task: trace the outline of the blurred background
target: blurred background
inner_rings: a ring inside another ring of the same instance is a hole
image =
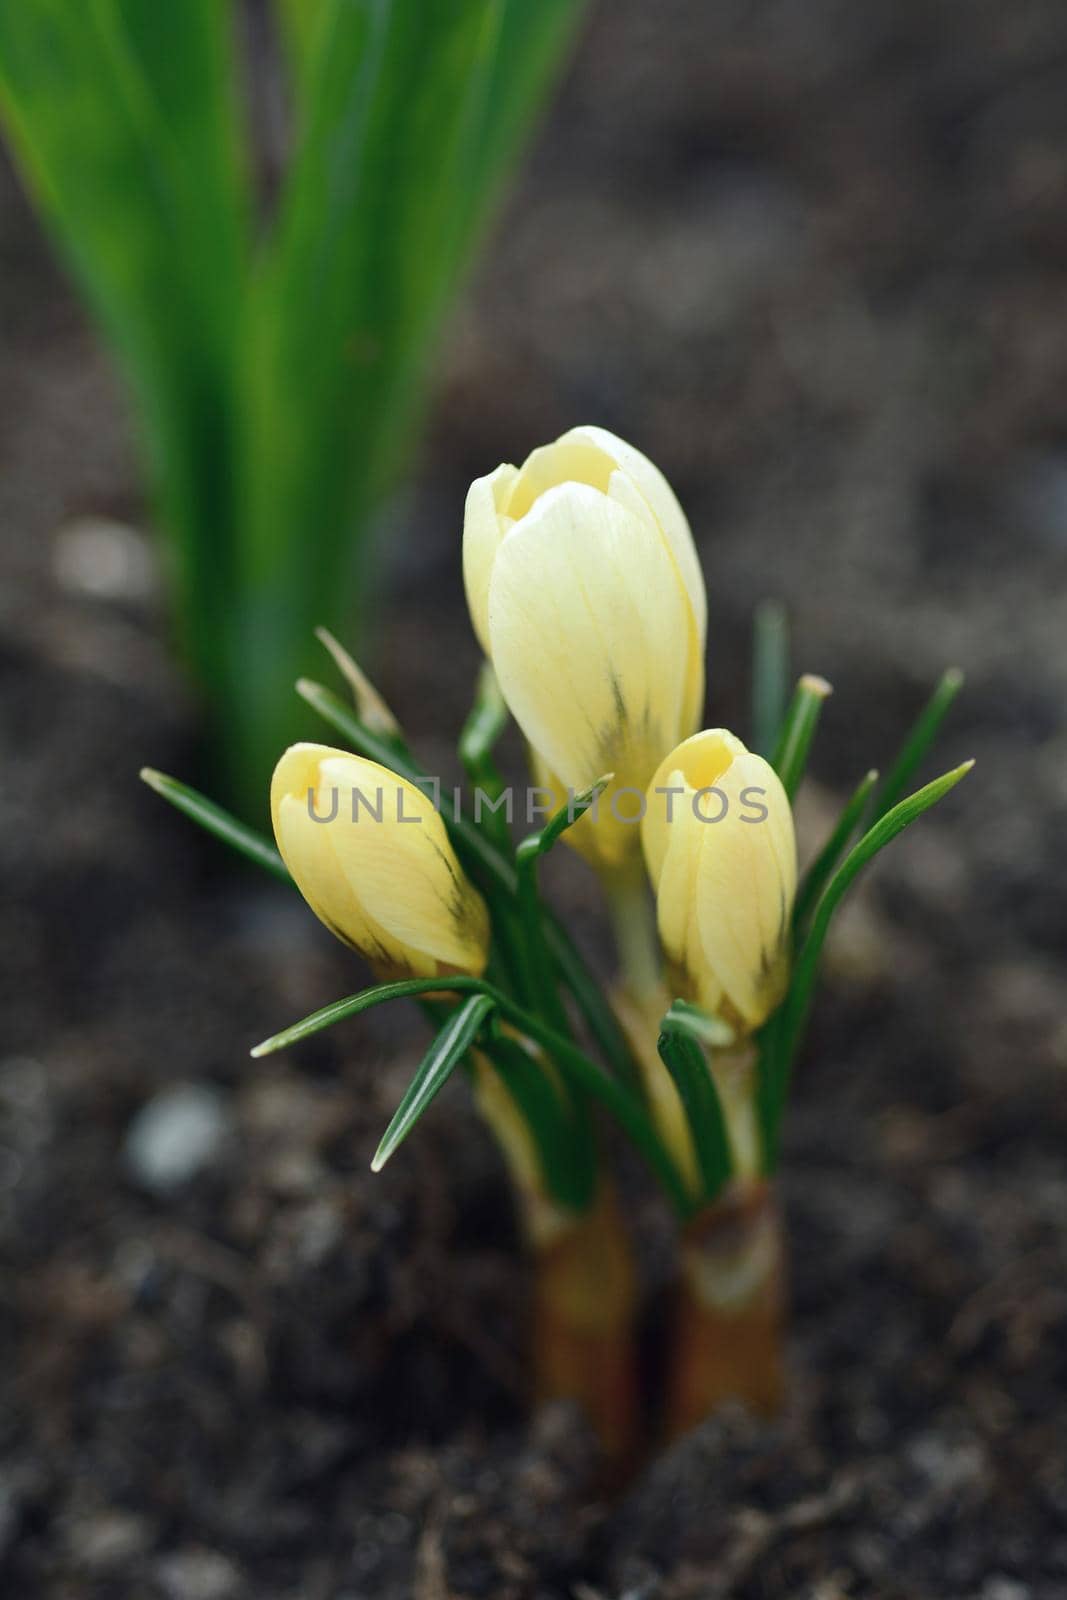
[[[448,1092],[406,1152],[372,1181],[366,1163],[420,1049],[420,1023],[392,1007],[263,1064],[246,1055],[263,1034],[356,985],[353,965],[294,898],[243,871],[136,782],[143,763],[207,784],[196,706],[171,653],[157,549],[132,441],[136,417],[9,164],[0,164],[0,983],[0,1566],[12,1595],[210,1600],[591,1596],[1054,1597],[1067,1589],[1067,1109],[1067,855],[1067,613],[1067,12],[1052,0],[1005,7],[990,0],[748,0],[597,4],[446,331],[424,434],[379,517],[382,584],[359,650],[432,770],[447,772],[478,664],[458,568],[463,496],[470,479],[583,421],[607,425],[649,453],[676,486],[702,551],[710,596],[708,721],[745,730],[751,610],[771,596],[790,611],[795,665],[832,681],[802,812],[813,840],[834,803],[895,745],[946,663],[967,673],[937,765],[978,757],[969,782],[892,849],[841,924],[791,1110],[785,1174],[794,1256],[793,1401],[773,1428],[728,1416],[673,1448],[612,1506],[596,1500],[589,1439],[567,1413],[527,1423],[520,1389],[524,1283],[497,1159],[461,1091]],[[651,1318],[665,1271],[658,1211],[636,1182]],[[560,887],[585,942],[601,934],[588,879]]]

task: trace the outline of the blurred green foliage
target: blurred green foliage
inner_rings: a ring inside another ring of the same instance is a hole
[[[0,0],[0,112],[25,181],[127,375],[133,394],[149,483],[164,534],[180,645],[207,706],[229,794],[246,813],[263,810],[269,768],[289,735],[292,681],[306,667],[315,623],[350,631],[367,584],[368,530],[375,504],[401,468],[419,415],[429,355],[456,286],[582,10],[582,0],[275,0],[272,16],[288,92],[289,138],[281,184],[266,205],[252,130],[251,75],[268,69],[248,51],[244,0]]]

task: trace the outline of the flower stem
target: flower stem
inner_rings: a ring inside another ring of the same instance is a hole
[[[613,996],[614,1007],[640,1071],[644,1094],[660,1138],[669,1150],[689,1192],[699,1194],[699,1177],[694,1147],[680,1096],[658,1053],[657,1040],[660,1022],[671,1001],[664,979],[653,906],[641,860],[637,858],[602,877],[622,973],[622,983]]]
[[[750,1185],[759,1178],[762,1168],[762,1152],[757,1105],[756,1052],[749,1042],[736,1047],[709,1051],[709,1069],[714,1080],[725,1122],[735,1179]]]
[[[652,1002],[658,1005],[665,992],[654,910],[641,858],[637,857],[617,869],[601,875],[624,981],[634,1000],[643,1007]],[[660,1006],[659,1015],[666,1007]]]
[[[613,1189],[604,1184],[592,1209],[578,1216],[535,1204],[527,1204],[525,1218],[533,1265],[532,1368],[535,1404],[563,1398],[578,1403],[598,1434],[607,1459],[615,1469],[631,1461],[637,1442],[639,1415],[634,1319],[636,1288],[630,1249]]]
[[[669,1438],[691,1430],[726,1400],[739,1400],[760,1416],[771,1416],[779,1410],[784,1392],[782,1337],[785,1309],[784,1248],[777,1198],[767,1182],[740,1182],[692,1219],[683,1230],[679,1292],[672,1338],[665,1426]]]

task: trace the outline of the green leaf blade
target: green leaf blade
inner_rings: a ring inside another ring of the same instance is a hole
[[[495,1008],[494,999],[483,994],[472,994],[451,1016],[434,1040],[418,1068],[379,1145],[371,1164],[372,1171],[379,1172],[415,1127],[468,1051]]]
[[[687,1035],[701,1045],[718,1049],[729,1048],[737,1042],[734,1030],[723,1020],[708,1013],[693,1003],[675,998],[661,1025],[662,1029]]]
[[[604,1059],[618,1079],[631,1089],[640,1089],[640,1073],[621,1025],[601,986],[591,972],[568,930],[551,910],[547,908],[545,916],[545,939],[561,978]]]
[[[669,1011],[663,1021],[657,1043],[658,1052],[676,1087],[686,1113],[703,1185],[702,1203],[712,1203],[733,1176],[733,1163],[725,1117],[711,1071],[704,1050],[686,1026],[677,1026]]]
[[[597,802],[614,777],[614,773],[606,773],[585,790],[575,795],[555,812],[544,827],[521,842],[516,853],[521,876],[534,874],[540,857],[549,852],[567,830],[578,822]]]
[[[952,705],[964,683],[963,673],[955,667],[946,670],[929,700],[912,727],[896,759],[871,805],[867,819],[867,827],[872,826],[894,806],[930,749]]]
[[[525,960],[523,964],[528,977],[529,996],[555,1028],[566,1035],[569,1031],[568,1017],[558,991],[558,968],[546,935],[546,919],[538,888],[538,868],[541,857],[549,851],[567,829],[578,821],[595,803],[611,779],[611,773],[601,778],[580,795],[575,796],[559,809],[542,829],[524,839],[516,850],[518,925]]]
[[[826,680],[814,674],[805,674],[799,680],[792,700],[781,728],[771,763],[780,778],[788,799],[793,799],[805,770],[811,744],[821,713],[823,703],[833,690]]]
[[[805,929],[809,917],[861,820],[878,777],[877,771],[872,769],[864,777],[849,798],[827,840],[806,871],[799,887],[794,906],[793,919],[794,931]]]
[[[247,165],[237,100],[231,7],[211,0],[159,6],[158,0],[38,0],[0,5],[0,111],[29,191],[106,334],[133,389],[153,497],[172,548],[181,641],[200,682],[210,685],[223,671],[228,570],[232,533],[231,467],[232,379],[249,243]]]
[[[554,1082],[541,1060],[535,1059],[521,1039],[502,1033],[484,1046],[485,1053],[528,1129],[539,1161],[546,1189],[559,1203],[582,1211],[593,1199],[596,1177],[596,1150],[585,1119],[575,1115],[573,1097]]]
[[[490,840],[505,857],[509,857],[513,850],[509,823],[511,800],[505,793],[503,781],[493,755],[494,749],[508,722],[509,712],[491,663],[484,662],[479,674],[474,704],[461,732],[458,747],[459,757],[473,791],[474,822],[481,826]]]
[[[821,954],[834,915],[849,888],[867,864],[895,837],[948,794],[971,770],[975,762],[969,759],[896,804],[863,835],[833,875],[818,904],[809,931],[795,962],[790,988],[782,1006],[761,1033],[759,1096],[764,1147],[771,1169],[777,1158],[780,1126],[793,1061],[809,1012]]]
[[[255,290],[254,338],[247,367],[249,524],[244,559],[253,577],[295,583],[331,627],[337,619],[336,576],[352,535],[393,477],[422,404],[422,381],[448,304],[482,230],[483,221],[551,77],[558,53],[544,48],[581,14],[573,0],[458,0],[428,7],[423,0],[395,0],[383,5],[321,0],[303,17],[297,0],[281,7],[284,34],[297,65],[297,140],[269,252]],[[318,563],[301,562],[304,529],[317,527],[324,554]],[[293,393],[301,396],[302,427],[292,429]],[[262,460],[277,463],[269,474],[255,476]]]
[[[619,1122],[648,1161],[680,1215],[688,1215],[693,1204],[671,1157],[659,1137],[638,1097],[585,1055],[583,1051],[485,980],[461,975],[405,980],[378,986],[334,1002],[266,1040],[250,1052],[256,1059],[281,1049],[355,1014],[393,1000],[444,992],[484,994],[493,1000],[502,1017],[530,1040],[541,1046],[563,1075],[579,1090],[600,1101]]]
[[[261,1042],[250,1051],[252,1057],[258,1059],[299,1042],[340,1022],[379,1005],[398,999],[413,998],[436,993],[478,993],[490,995],[499,1002],[499,998],[489,985],[478,979],[461,975],[444,978],[408,979],[380,984],[328,1004]]]
[[[224,809],[193,788],[154,769],[143,768],[139,776],[152,790],[215,837],[283,882],[292,883],[291,875],[275,846],[266,836],[250,828]]]

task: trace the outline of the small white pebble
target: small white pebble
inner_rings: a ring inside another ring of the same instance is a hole
[[[229,1600],[238,1593],[241,1587],[241,1576],[231,1562],[218,1552],[203,1548],[190,1547],[175,1552],[160,1559],[156,1564],[157,1580],[167,1600]]]
[[[987,1579],[981,1590],[981,1600],[1030,1600],[1031,1590],[1027,1585],[1013,1578],[1003,1575],[994,1575]]]
[[[231,1126],[224,1100],[218,1091],[205,1085],[185,1083],[161,1091],[139,1110],[129,1125],[123,1149],[124,1162],[133,1179],[149,1190],[166,1193],[193,1178],[217,1157],[229,1137]]]
[[[156,588],[156,570],[151,550],[145,539],[133,529],[119,522],[101,517],[85,517],[68,523],[55,534],[52,555],[52,569],[57,582],[66,590],[108,601],[137,601],[149,598]]]

